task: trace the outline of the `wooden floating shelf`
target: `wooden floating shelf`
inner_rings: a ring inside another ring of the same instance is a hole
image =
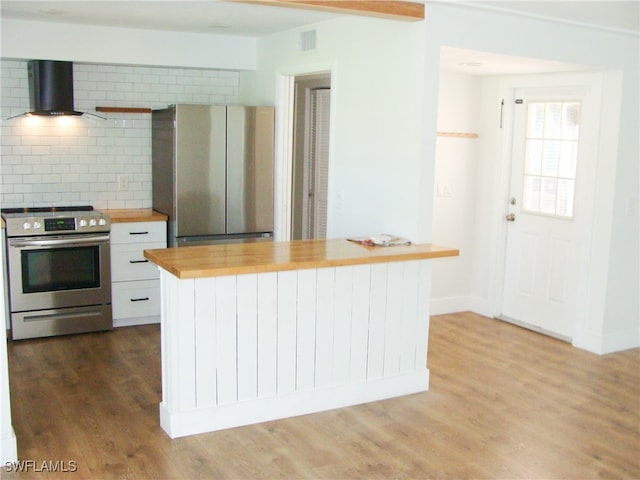
[[[151,113],[153,109],[149,108],[125,107],[113,107],[97,106],[96,111],[100,112],[123,113]]]
[[[437,136],[446,137],[465,138],[477,139],[480,136],[476,133],[458,132],[439,132],[441,131],[437,132]]]

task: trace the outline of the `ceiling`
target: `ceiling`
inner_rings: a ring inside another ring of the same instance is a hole
[[[571,64],[548,60],[520,57],[449,47],[442,47],[441,51],[440,66],[441,71],[477,76],[498,75],[573,72],[593,69],[593,67]]]
[[[479,1],[472,0],[464,3],[480,8],[509,12],[515,12],[519,14],[555,21],[586,25],[594,27],[638,34],[640,30],[640,0],[547,0],[529,1],[525,0]]]
[[[1,18],[7,18],[36,21],[123,27],[200,33],[258,37],[334,18],[337,14],[310,10],[228,2],[220,0],[192,1],[179,0],[175,1],[97,1],[93,0],[77,1],[10,1],[1,0]]]
[[[50,22],[73,23],[204,33],[218,33],[227,35],[260,36],[338,17],[338,14],[311,10],[229,2],[222,0],[187,1],[183,0],[101,1],[97,0],[73,1],[1,0],[1,17]],[[446,3],[463,3],[467,6],[523,14],[558,21],[582,24],[622,31],[639,33],[640,28],[640,0],[571,1],[555,0],[530,1],[522,0],[485,1],[481,0],[458,1],[454,0],[425,0],[427,17],[429,4],[439,1]]]
[[[1,0],[0,5],[2,18],[7,18],[48,22],[112,26],[160,30],[258,37],[336,18],[341,15],[332,12],[211,0],[191,1],[187,0],[137,1],[116,0],[106,1],[93,0],[73,1]],[[506,12],[554,21],[578,24],[638,35],[640,28],[640,0],[571,1],[555,0],[528,1],[524,0],[484,1],[464,1],[465,6],[488,10]],[[478,75],[517,73],[538,73],[556,71],[577,70],[581,67],[548,61],[499,55],[452,48],[442,48],[441,62],[442,70]],[[453,4],[462,2],[458,0],[426,0],[426,16],[429,16],[429,3],[439,2]]]

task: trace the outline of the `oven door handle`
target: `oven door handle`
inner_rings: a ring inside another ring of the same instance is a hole
[[[107,235],[102,235],[98,236],[87,236],[68,238],[44,239],[10,239],[8,244],[12,247],[51,246],[56,246],[80,244],[94,243],[108,241],[110,237]]]

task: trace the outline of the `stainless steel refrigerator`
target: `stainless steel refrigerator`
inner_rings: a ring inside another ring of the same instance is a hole
[[[273,212],[274,192],[273,167],[274,139],[274,107],[221,106],[180,104],[152,112],[152,184],[153,208],[168,216],[168,247],[272,239],[274,220]]]

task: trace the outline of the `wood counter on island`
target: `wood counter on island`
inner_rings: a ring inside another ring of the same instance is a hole
[[[431,259],[458,256],[458,250],[428,244],[386,247],[368,247],[341,239],[282,242],[263,242],[146,250],[144,256],[160,267],[161,288],[162,400],[160,407],[160,424],[171,438],[217,430],[363,403],[427,390],[429,379],[427,364]]]

